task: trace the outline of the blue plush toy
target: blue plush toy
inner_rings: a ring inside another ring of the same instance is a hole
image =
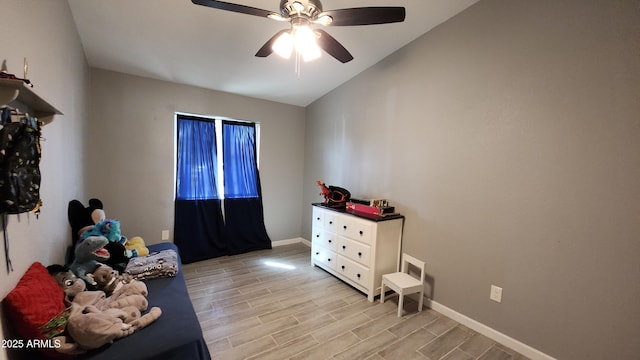
[[[90,236],[83,241],[77,244],[75,250],[75,258],[69,269],[88,284],[95,286],[96,282],[86,274],[92,273],[98,264],[98,260],[104,260],[109,258],[110,256],[109,252],[103,248],[110,242],[105,237],[101,236]]]
[[[107,264],[121,272],[125,269],[129,260],[133,255],[131,251],[125,248],[125,244],[128,239],[121,234],[120,223],[118,220],[110,219],[105,219],[100,221],[80,234],[80,242],[92,236],[100,236],[104,237],[108,240],[108,244],[104,247],[110,252],[110,258],[105,260],[100,261]]]
[[[113,242],[118,243],[123,245],[127,242],[127,238],[121,235],[121,231],[120,224],[119,220],[110,219],[106,219],[97,223],[90,229],[80,234],[80,242],[92,236],[102,236],[106,238],[109,242]]]

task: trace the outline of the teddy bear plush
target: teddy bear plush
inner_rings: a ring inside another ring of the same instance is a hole
[[[105,292],[108,297],[113,293],[121,289],[124,285],[138,280],[134,280],[132,276],[126,273],[121,274],[111,267],[105,264],[99,264],[93,272],[92,277],[97,284],[97,288]]]

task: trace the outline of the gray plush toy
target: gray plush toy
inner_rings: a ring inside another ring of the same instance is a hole
[[[76,245],[75,252],[75,258],[73,262],[69,267],[75,274],[89,285],[94,286],[98,284],[88,274],[92,273],[98,264],[98,259],[108,259],[110,256],[109,252],[103,247],[109,243],[106,237],[100,236],[91,236]]]

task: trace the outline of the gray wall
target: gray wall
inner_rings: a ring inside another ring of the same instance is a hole
[[[640,21],[638,1],[564,1],[484,0],[419,39],[305,109],[98,70],[91,72],[92,85],[67,3],[62,0],[14,0],[2,2],[3,13],[1,44],[10,69],[20,75],[23,56],[30,60],[29,76],[39,94],[65,113],[44,128],[42,196],[45,204],[41,216],[10,216],[8,229],[15,272],[6,274],[4,258],[0,256],[0,297],[4,297],[34,260],[47,264],[61,262],[70,235],[66,214],[69,199],[104,198],[108,214],[121,219],[126,235],[141,235],[149,242],[159,242],[160,230],[172,227],[173,111],[183,111],[261,121],[262,127],[261,167],[267,228],[273,240],[298,237],[302,220],[304,237],[310,238],[310,203],[320,201],[315,179],[349,188],[358,196],[385,196],[406,216],[404,249],[428,262],[432,299],[559,359],[633,359],[640,353],[639,337],[640,259],[640,156]],[[487,300],[491,283],[505,288],[502,305]]]
[[[406,216],[403,250],[427,262],[433,300],[558,359],[636,359],[640,351],[640,241],[640,2],[632,1],[483,0],[307,107],[303,221],[305,238],[310,238],[311,203],[321,199],[314,181],[321,177],[328,184],[342,186],[363,197],[386,197]],[[490,301],[488,297],[491,283],[504,288],[502,304]]]
[[[107,217],[120,220],[123,234],[130,237],[139,235],[149,244],[161,242],[161,230],[169,230],[173,240],[174,160],[174,112],[181,112],[211,115],[261,122],[260,169],[266,228],[273,241],[300,237],[301,228],[302,194],[304,123],[304,108],[214,91],[101,70],[91,69],[91,120],[89,126],[88,148],[86,154],[89,161],[87,175],[89,196],[103,199]]]
[[[41,194],[44,204],[39,218],[25,214],[9,216],[7,231],[10,242],[10,253],[14,271],[7,274],[3,247],[0,253],[0,299],[4,298],[34,261],[38,261],[44,264],[62,263],[65,249],[70,238],[67,216],[67,204],[70,199],[84,195],[83,146],[87,103],[86,94],[88,70],[67,2],[63,0],[12,0],[1,2],[3,18],[0,22],[0,49],[0,61],[7,60],[8,70],[19,77],[23,77],[23,58],[27,57],[29,65],[28,77],[34,85],[33,90],[51,104],[64,113],[55,117],[53,122],[43,128],[43,133],[41,169],[42,177]],[[5,350],[0,348],[0,359],[6,358]],[[4,338],[4,321],[3,317],[0,338]]]

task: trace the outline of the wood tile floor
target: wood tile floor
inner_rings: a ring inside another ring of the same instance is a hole
[[[240,255],[218,258],[183,266],[184,276],[206,340],[213,359],[229,360],[250,359],[361,359],[378,360],[382,359],[405,360],[413,359],[480,360],[522,360],[527,358],[430,309],[417,313],[417,302],[406,299],[404,317],[397,318],[397,296],[390,296],[384,304],[367,302],[366,296],[320,269],[310,265],[310,248],[302,243],[298,243]]]

